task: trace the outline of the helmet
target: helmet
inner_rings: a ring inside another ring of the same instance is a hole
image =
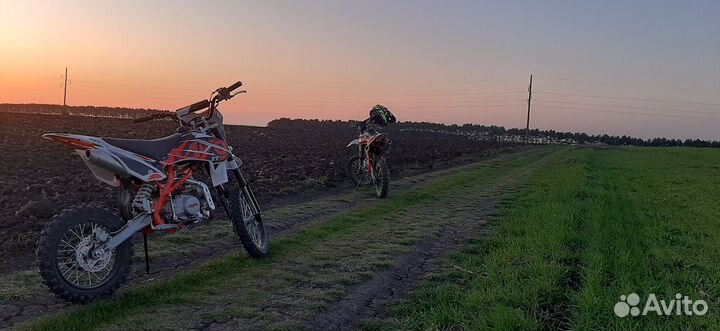
[[[395,116],[390,112],[388,108],[378,104],[373,107],[370,112],[370,117],[373,122],[382,126],[385,126],[392,123],[396,122]]]

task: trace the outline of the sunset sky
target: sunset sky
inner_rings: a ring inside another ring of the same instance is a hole
[[[248,92],[221,107],[228,123],[262,125],[275,118],[362,119],[376,102],[388,106],[401,121],[492,124],[524,128],[529,74],[534,74],[534,102],[531,126],[546,129],[654,137],[720,139],[720,1],[295,1],[28,1],[0,0],[0,103],[62,103],[61,75],[67,65],[71,83],[68,94],[68,104],[174,109],[206,97],[213,89],[242,79]]]

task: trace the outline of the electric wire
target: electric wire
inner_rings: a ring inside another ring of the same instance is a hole
[[[612,113],[618,114],[637,115],[648,116],[663,117],[672,118],[693,119],[712,120],[716,120],[720,121],[720,118],[705,117],[691,116],[683,116],[666,114],[646,113],[639,112],[619,111],[607,110],[599,109],[577,108],[565,107],[549,105],[544,105],[536,105],[536,107],[539,107],[553,110],[554,109],[560,110],[583,111],[595,112]]]
[[[596,106],[616,108],[621,109],[625,109],[654,110],[670,112],[687,113],[692,113],[713,114],[720,115],[720,112],[712,111],[690,110],[668,109],[664,108],[646,107],[634,106],[618,105],[614,105],[591,103],[583,103],[563,101],[551,100],[540,99],[540,100],[533,99],[533,101],[541,102],[546,103],[553,103],[566,104],[586,106]]]
[[[568,96],[578,97],[593,98],[608,99],[617,100],[640,101],[648,102],[667,103],[690,104],[699,105],[716,106],[720,106],[720,103],[695,102],[691,101],[668,100],[662,99],[653,99],[635,98],[621,97],[603,96],[593,95],[575,94],[554,92],[542,91],[532,92],[535,93],[551,95]]]

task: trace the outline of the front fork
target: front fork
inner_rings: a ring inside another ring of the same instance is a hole
[[[359,150],[360,166],[365,168],[362,170],[372,174],[374,170],[373,162],[373,158],[372,155],[369,151],[370,145],[365,145],[359,144]]]
[[[240,170],[240,164],[243,164],[239,159],[235,160],[234,156],[230,156],[228,160],[229,167],[233,175],[237,180],[240,192],[244,197],[246,201],[249,201],[253,214],[257,217],[261,217],[261,210],[258,202],[247,182],[244,178]],[[230,216],[229,207],[226,200],[224,200],[229,198],[227,195],[227,190],[221,184],[217,188],[218,194],[225,199],[221,199],[224,208],[229,218]]]
[[[241,191],[245,198],[250,201],[251,206],[253,209],[253,213],[256,217],[261,215],[261,210],[256,198],[249,185],[242,175],[239,168],[237,168],[232,170],[233,174],[236,178]]]

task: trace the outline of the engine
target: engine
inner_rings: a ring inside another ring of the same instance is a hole
[[[205,196],[206,192],[204,187],[196,183],[192,183],[188,182],[185,187],[180,193],[175,195],[165,204],[161,210],[161,214],[167,222],[178,223],[196,223],[208,219],[211,214],[211,208]]]
[[[199,199],[192,195],[180,195],[172,197],[172,200],[165,204],[161,212],[162,217],[167,220],[173,220],[183,222],[196,222],[204,219],[203,214],[201,211],[201,204]]]
[[[207,220],[210,216],[214,206],[209,190],[203,183],[192,180],[188,180],[183,188],[177,191],[165,204],[160,210],[160,214],[167,223],[178,223],[189,224]],[[158,191],[154,185],[148,183],[141,186],[132,202],[133,216],[144,211],[149,212],[151,209],[151,202],[157,197]]]

